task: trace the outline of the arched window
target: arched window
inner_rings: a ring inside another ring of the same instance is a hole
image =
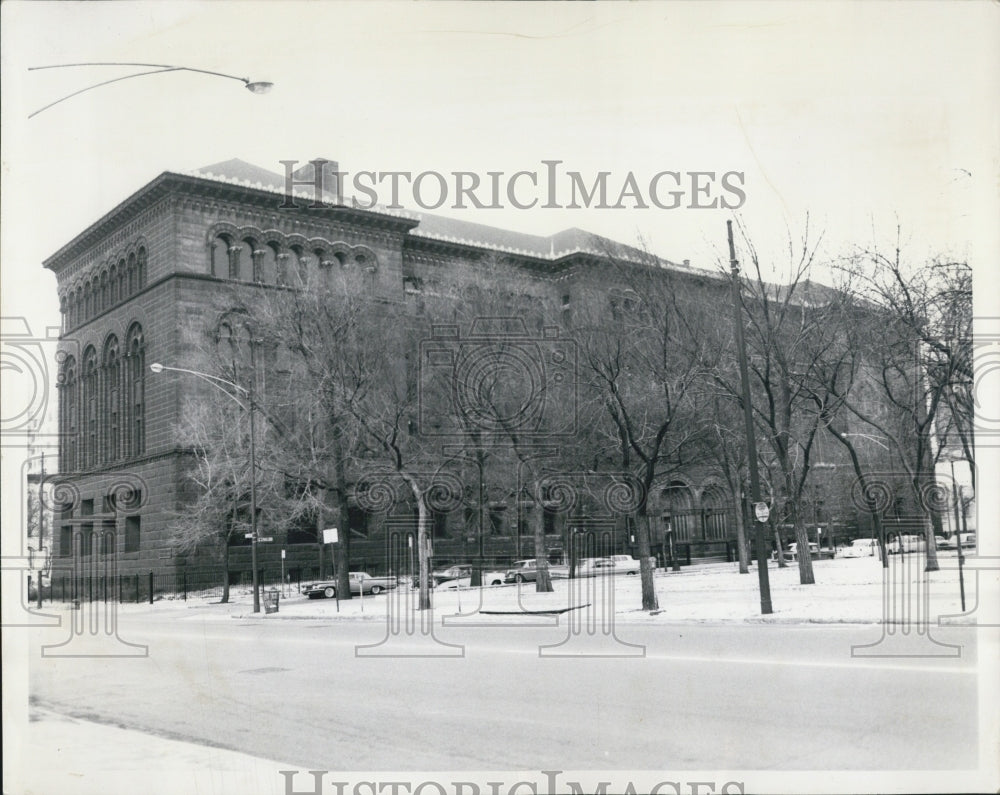
[[[126,262],[124,258],[119,260],[117,267],[119,283],[118,292],[121,300],[125,300],[129,296],[128,282],[128,278]]]
[[[229,273],[229,250],[231,244],[229,238],[224,235],[218,235],[212,240],[210,271],[211,275],[220,278],[227,278]]]
[[[120,456],[120,443],[121,433],[120,422],[122,414],[121,407],[121,360],[118,339],[112,335],[108,339],[105,345],[103,359],[103,403],[106,422],[103,456],[105,461],[116,461]]]
[[[278,261],[279,249],[277,243],[268,243],[262,247],[262,253],[258,264],[259,268],[259,281],[266,284],[274,284],[278,283],[277,275],[278,271],[277,265]]]
[[[117,304],[119,300],[118,285],[118,271],[116,265],[112,265],[110,269],[108,282],[109,292],[109,306],[113,306]]]
[[[60,313],[61,317],[62,331],[65,332],[69,326],[70,319],[68,315],[70,304],[68,296],[64,294],[59,297],[60,305]]]
[[[256,242],[251,238],[244,238],[241,242],[237,256],[237,271],[232,278],[250,281],[255,281],[255,258],[254,253],[257,249]]]
[[[91,316],[91,285],[88,279],[84,284],[83,291],[84,289],[84,320],[88,320]]]
[[[298,285],[304,285],[307,283],[308,263],[307,257],[300,246],[294,245],[290,248],[293,262],[292,266]]]
[[[137,272],[138,288],[142,289],[146,286],[147,276],[147,253],[145,247],[140,247],[138,251],[136,264]]]
[[[107,271],[103,271],[100,275],[100,304],[98,312],[102,312],[110,307],[110,294],[108,282],[108,275]]]
[[[78,399],[77,362],[73,356],[67,356],[62,365],[62,371],[58,380],[60,418],[59,422],[60,436],[60,468],[64,473],[76,470],[78,466],[77,456],[78,434]]]
[[[88,346],[83,355],[83,376],[82,380],[83,392],[83,467],[88,468],[96,464],[98,455],[98,376],[97,352],[93,346]]]
[[[660,493],[664,506],[665,518],[670,524],[675,542],[684,542],[693,540],[694,534],[694,519],[693,500],[690,490],[684,483],[674,481]]]
[[[727,514],[725,493],[718,485],[710,485],[704,490],[702,498],[702,513],[705,538],[709,540],[723,540],[727,538]]]
[[[128,294],[133,295],[137,290],[136,275],[135,260],[134,255],[129,257],[127,267],[127,274]]]
[[[144,339],[141,326],[134,324],[129,330],[126,338],[125,389],[125,444],[126,456],[130,457],[143,454],[145,449],[144,438],[145,431],[144,402],[145,358]]]

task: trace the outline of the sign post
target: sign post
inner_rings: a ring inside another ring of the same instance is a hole
[[[331,561],[335,580],[337,575],[335,552],[334,544],[338,543],[338,529],[335,527],[323,529],[323,544],[330,544],[331,554]],[[339,614],[339,588],[335,590],[335,596],[337,611]]]

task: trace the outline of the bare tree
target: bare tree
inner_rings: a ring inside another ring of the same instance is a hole
[[[972,311],[971,274],[966,264],[939,260],[920,267],[904,262],[898,228],[895,248],[888,255],[876,247],[860,250],[843,267],[848,289],[867,307],[866,320],[852,326],[856,345],[868,352],[859,376],[869,387],[867,392],[856,389],[843,397],[846,409],[893,450],[921,510],[927,553],[927,571],[938,571],[935,537],[943,522],[931,492],[940,490],[934,483],[934,465],[942,453],[942,433],[953,432],[974,474],[974,453],[971,336]]]
[[[685,354],[681,339],[686,333],[685,307],[679,303],[684,276],[676,277],[654,257],[636,249],[605,249],[605,261],[612,279],[623,287],[610,296],[611,306],[591,306],[576,322],[576,334],[581,344],[589,394],[602,406],[616,438],[621,473],[637,476],[642,486],[636,532],[642,582],[642,610],[658,609],[650,557],[652,532],[648,501],[656,479],[686,464],[685,457],[703,431],[703,416],[694,406],[695,385],[700,373],[700,360]]]

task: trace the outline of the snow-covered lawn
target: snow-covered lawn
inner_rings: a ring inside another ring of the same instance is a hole
[[[439,590],[432,594],[434,612],[438,617],[479,611],[504,613],[503,620],[510,620],[511,612],[562,611],[567,609],[614,610],[618,621],[763,621],[879,623],[909,615],[909,620],[937,622],[939,616],[961,613],[955,553],[940,553],[942,571],[923,573],[923,558],[917,555],[890,556],[890,569],[883,569],[876,558],[848,558],[813,561],[816,584],[800,585],[797,563],[782,569],[772,562],[768,568],[773,614],[761,616],[757,568],[741,576],[735,564],[705,564],[682,568],[679,572],[656,570],[655,579],[659,610],[651,612],[641,610],[640,577],[619,575],[608,579],[555,580],[553,593],[536,593],[534,584]],[[405,587],[385,594],[340,602],[330,599],[310,600],[289,587],[281,598],[278,613],[267,615],[262,608],[260,616],[268,618],[353,619],[383,620],[388,609],[402,614],[417,609],[417,592]],[[189,594],[187,600],[163,599],[153,604],[121,605],[122,611],[196,611],[199,617],[253,617],[250,588],[232,588],[230,604],[219,604],[219,593]],[[966,608],[971,611],[977,603],[977,572],[965,571]],[[996,585],[995,572],[980,573],[984,586],[989,576]],[[925,587],[928,600],[926,610],[921,603]]]

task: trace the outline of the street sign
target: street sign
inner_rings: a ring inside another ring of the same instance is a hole
[[[253,538],[253,534],[251,533],[246,533],[244,537],[247,539],[251,539]]]
[[[287,550],[283,549],[281,551],[281,558],[284,559],[286,558],[286,551]]]
[[[338,543],[338,528],[335,527],[331,528],[323,529],[323,542],[326,544]]]
[[[768,521],[770,515],[769,506],[764,502],[759,502],[754,504],[754,513],[757,520],[762,523]]]
[[[259,543],[273,542],[275,538],[271,537],[261,537],[257,539]]]

